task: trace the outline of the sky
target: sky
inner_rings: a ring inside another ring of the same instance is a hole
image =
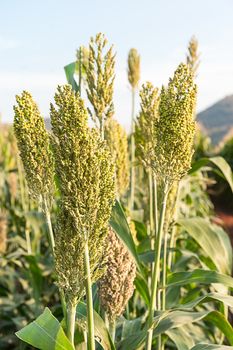
[[[15,102],[15,95],[24,90],[30,91],[38,104],[45,118],[49,116],[49,104],[52,100],[57,85],[66,83],[63,67],[74,60],[76,49],[81,45],[88,46],[89,38],[99,32],[103,32],[116,51],[116,75],[114,100],[115,104],[116,118],[127,128],[130,123],[130,90],[127,78],[127,57],[129,49],[133,47],[139,51],[141,58],[141,82],[150,81],[156,86],[166,85],[179,63],[185,60],[188,43],[193,34],[198,38],[201,55],[201,62],[197,78],[198,90],[198,111],[202,110],[227,95],[233,94],[233,0],[119,0],[115,1],[105,0],[6,0],[0,0],[0,109],[1,117],[4,122],[11,122],[13,118],[13,106]]]

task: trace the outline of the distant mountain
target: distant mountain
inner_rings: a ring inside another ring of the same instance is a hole
[[[221,141],[227,137],[227,135],[232,135],[233,127],[233,95],[230,95],[217,102],[205,110],[201,112],[197,115],[197,119],[201,126],[201,127],[211,139],[213,144],[216,145]]]

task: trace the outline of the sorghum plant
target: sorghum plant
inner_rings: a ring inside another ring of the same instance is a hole
[[[56,108],[51,104],[51,118],[53,134],[53,144],[56,174],[58,175],[61,200],[56,229],[55,264],[55,269],[58,276],[58,285],[64,292],[68,306],[68,335],[72,343],[74,338],[75,312],[77,303],[86,291],[88,314],[88,335],[90,349],[95,349],[91,284],[98,280],[104,272],[103,263],[105,240],[108,230],[108,222],[115,196],[115,169],[105,141],[102,140],[99,131],[88,127],[88,113],[79,95],[72,91],[70,86],[59,87],[55,98]]]
[[[135,100],[136,90],[137,90],[140,78],[140,56],[137,51],[137,50],[133,48],[129,51],[128,58],[128,80],[130,84],[131,88],[132,101],[131,112],[131,139],[130,137],[131,145],[131,171],[130,194],[130,210],[134,209],[135,184],[135,141],[134,137],[135,127]]]
[[[50,147],[50,143],[49,136],[46,130],[44,120],[40,113],[38,108],[29,92],[24,91],[21,96],[16,96],[17,105],[13,107],[15,112],[14,125],[14,129],[17,140],[18,147],[25,171],[28,188],[31,197],[40,203],[44,212],[48,226],[51,246],[52,250],[54,249],[54,238],[51,224],[50,211],[53,193],[53,186],[54,166],[52,153]]]
[[[153,86],[150,82],[145,83],[140,90],[141,110],[139,114],[136,122],[135,131],[135,136],[137,151],[137,156],[138,158],[145,168],[148,174],[149,183],[150,223],[150,232],[152,236],[152,247],[157,226],[157,182],[155,176],[153,178],[152,169],[152,165],[155,161],[156,143],[156,125],[158,121],[159,92],[159,90]]]
[[[185,64],[180,64],[174,74],[174,77],[170,80],[167,88],[162,87],[160,98],[159,111],[159,119],[156,124],[156,146],[155,159],[152,168],[162,187],[163,193],[161,203],[162,202],[159,220],[155,250],[155,264],[152,277],[152,288],[149,315],[149,326],[151,326],[156,303],[157,286],[160,273],[160,264],[161,246],[164,230],[164,221],[166,209],[167,196],[171,187],[175,181],[179,181],[187,172],[191,166],[191,161],[193,153],[193,146],[195,131],[194,113],[196,104],[196,86],[194,83],[192,73]],[[166,283],[166,251],[164,251],[163,268],[163,278],[162,285],[163,289],[162,300],[162,309],[165,310],[166,304],[165,296],[166,291],[165,287]],[[151,349],[153,330],[148,330],[147,349]]]

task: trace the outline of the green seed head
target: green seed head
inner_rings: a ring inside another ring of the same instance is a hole
[[[87,95],[90,102],[93,108],[94,114],[89,110],[91,116],[94,121],[98,120],[100,126],[103,125],[104,121],[112,116],[114,112],[113,97],[113,87],[115,76],[114,72],[115,62],[115,54],[113,53],[113,49],[112,45],[109,49],[106,49],[107,41],[102,33],[98,33],[95,38],[91,38],[89,46],[89,55],[87,73]]]
[[[107,226],[115,196],[115,169],[105,141],[101,140],[99,131],[88,128],[88,114],[83,102],[77,93],[73,92],[70,86],[59,87],[55,98],[56,108],[51,104],[51,120],[54,137],[53,144],[55,159],[55,167],[59,183],[61,198],[60,209],[58,215],[58,224],[56,229],[55,266],[58,277],[58,284],[64,291],[69,301],[75,303],[84,293],[86,279],[84,265],[84,243],[88,241],[90,256],[90,265],[92,282],[97,281],[103,272],[103,266],[104,244],[107,232]]]
[[[124,129],[116,120],[110,118],[105,125],[105,137],[115,164],[116,166],[116,182],[117,192],[119,196],[123,195],[127,189],[129,184],[129,162],[127,149],[128,147],[127,139],[127,135]]]
[[[50,202],[53,191],[53,176],[54,170],[52,153],[50,149],[50,143],[49,136],[46,130],[44,120],[40,113],[38,108],[32,97],[28,92],[24,91],[20,96],[16,96],[17,105],[14,108],[15,115],[14,120],[14,129],[20,154],[26,174],[26,178],[30,194],[35,199],[41,199],[42,196]]]
[[[156,140],[156,126],[158,119],[159,94],[159,90],[153,87],[151,83],[147,82],[147,83],[143,85],[140,92],[141,104],[141,110],[137,119],[135,130],[136,151],[139,159],[146,167],[151,167],[153,163],[155,158]]]
[[[128,80],[133,90],[135,90],[138,86],[140,78],[140,56],[135,48],[131,48],[128,55]]]
[[[193,146],[195,131],[195,126],[194,115],[196,103],[196,86],[194,83],[192,73],[185,64],[180,64],[175,72],[174,77],[170,80],[167,88],[163,87],[161,92],[159,110],[160,117],[156,127],[156,154],[154,166],[155,173],[161,181],[170,185],[176,180],[181,179],[187,172],[190,168],[191,164],[191,160],[193,153]]]

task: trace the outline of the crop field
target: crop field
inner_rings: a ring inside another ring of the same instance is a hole
[[[74,62],[69,63],[64,67],[67,84],[58,86],[50,105],[50,121],[45,120],[32,94],[22,87],[15,99],[13,125],[1,124],[0,129],[0,350],[40,349],[45,350],[174,350],[233,349],[233,305],[232,248],[230,232],[224,229],[224,223],[217,216],[220,204],[222,212],[226,203],[231,206],[233,202],[233,179],[232,174],[233,138],[216,147],[203,132],[197,120],[197,78],[200,62],[198,40],[193,36],[184,51],[183,61],[175,68],[172,77],[161,86],[154,86],[151,82],[141,81],[141,55],[134,47],[129,50],[126,73],[130,89],[131,125],[128,133],[115,118],[114,93],[116,51],[104,34],[98,33],[84,46],[78,48]]]

